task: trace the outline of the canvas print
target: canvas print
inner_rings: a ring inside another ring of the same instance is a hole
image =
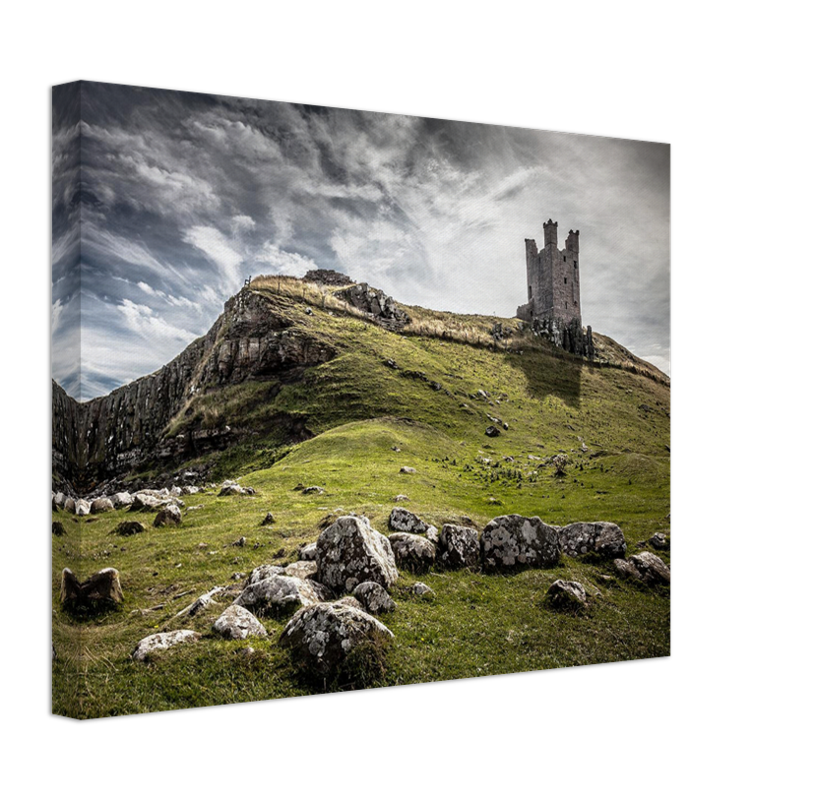
[[[662,657],[670,654],[670,147],[665,144],[82,81],[52,88],[52,713],[83,719]]]

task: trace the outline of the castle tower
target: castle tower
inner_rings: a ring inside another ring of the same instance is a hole
[[[558,248],[557,223],[550,218],[544,225],[544,247],[539,252],[535,239],[525,239],[527,270],[527,302],[518,308],[516,316],[530,323],[534,333],[546,336],[552,343],[574,354],[593,359],[595,354],[591,327],[583,330],[580,297],[579,246],[579,230],[569,230],[563,251]]]
[[[580,298],[579,249],[579,231],[570,230],[563,251],[558,248],[557,223],[550,219],[543,224],[544,234],[544,247],[539,252],[534,238],[525,240],[527,268],[527,305],[519,309],[519,315],[533,319],[546,319],[567,326],[575,320],[578,327],[582,326]]]

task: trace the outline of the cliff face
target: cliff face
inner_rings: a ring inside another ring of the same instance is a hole
[[[172,361],[156,372],[113,391],[107,396],[80,403],[69,396],[55,382],[52,387],[52,453],[55,488],[83,493],[102,481],[158,460],[175,459],[224,446],[234,441],[236,434],[228,430],[199,430],[192,434],[168,437],[167,429],[173,419],[195,395],[221,386],[262,379],[297,380],[304,368],[322,363],[336,355],[331,347],[300,331],[289,330],[292,322],[273,312],[265,298],[245,289],[226,303],[224,312],[207,334],[194,342]]]

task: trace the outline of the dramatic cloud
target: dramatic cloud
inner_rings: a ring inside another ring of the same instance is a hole
[[[669,367],[669,149],[666,145],[83,82],[81,90],[56,90],[53,135],[54,193],[53,287],[54,377],[73,394],[85,400],[160,367],[213,324],[224,303],[249,274],[301,274],[314,267],[334,268],[380,287],[404,302],[455,311],[512,315],[525,296],[524,238],[542,239],[541,222],[552,216],[564,231],[580,228],[583,320],[667,371]],[[81,336],[82,363],[66,352],[78,348]]]

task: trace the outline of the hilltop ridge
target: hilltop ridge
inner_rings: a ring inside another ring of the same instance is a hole
[[[591,362],[561,351],[518,319],[453,314],[399,304],[382,291],[347,279],[338,273],[310,275],[319,281],[262,275],[225,303],[224,311],[209,331],[162,368],[98,398],[80,404],[53,383],[53,488],[73,493],[88,493],[107,482],[147,470],[168,474],[190,463],[208,471],[224,454],[250,440],[270,451],[297,443],[341,424],[394,414],[458,427],[467,413],[458,404],[479,388],[473,382],[480,374],[493,375],[512,363],[527,376],[529,390],[542,381],[562,385],[563,395],[579,400],[582,378],[625,371],[667,389],[668,377],[609,338],[594,333],[595,357]],[[441,421],[437,399],[426,393],[413,397],[417,386],[446,398]],[[451,373],[447,357],[461,358],[461,370]],[[403,398],[393,389],[403,387]]]

